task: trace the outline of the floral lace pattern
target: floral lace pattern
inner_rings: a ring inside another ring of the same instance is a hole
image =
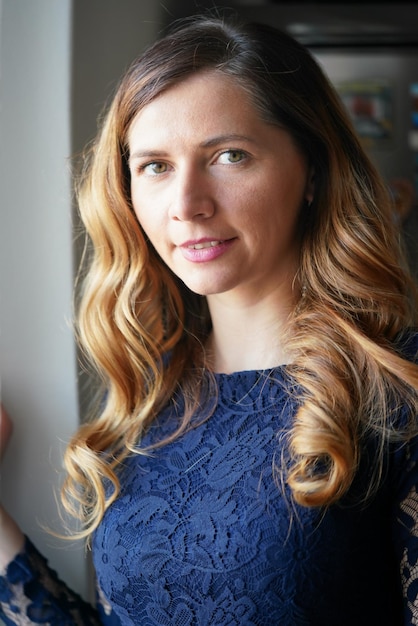
[[[27,553],[11,564],[5,578],[0,577],[0,615],[7,624],[84,624],[163,626],[362,626],[381,624],[411,626],[418,623],[418,447],[415,442],[389,452],[386,476],[376,496],[365,505],[355,497],[367,477],[375,452],[371,441],[351,496],[326,511],[297,507],[291,503],[290,494],[275,482],[272,469],[274,458],[281,453],[282,433],[290,425],[296,408],[288,393],[285,372],[280,368],[269,372],[245,372],[217,376],[219,399],[217,409],[210,419],[149,456],[133,455],[127,459],[121,473],[122,494],[107,512],[93,540],[93,555],[99,589],[98,614],[65,588],[28,543]],[[169,407],[147,435],[150,441],[175,427],[176,415]]]
[[[295,408],[286,390],[286,381],[282,369],[271,372],[246,372],[218,376],[219,400],[217,409],[210,419],[171,444],[153,452],[151,456],[133,456],[127,460],[122,475],[123,488],[120,497],[107,513],[94,539],[93,556],[100,585],[124,625],[177,625],[280,626],[327,625],[413,624],[414,599],[403,607],[399,566],[405,553],[410,557],[418,551],[418,537],[409,517],[400,521],[402,499],[399,490],[418,481],[412,465],[406,475],[405,449],[392,452],[394,480],[383,483],[377,496],[367,505],[356,504],[355,496],[326,511],[298,508],[291,504],[290,495],[275,484],[272,469],[274,457],[281,452],[279,436],[291,423]],[[159,437],[174,425],[169,410],[147,437]],[[404,583],[410,597],[416,570],[407,571]],[[359,488],[369,469],[365,461],[354,489]],[[373,459],[374,451],[372,445],[364,459]],[[395,485],[396,478],[402,475],[402,485]]]
[[[99,616],[93,608],[86,603],[76,594],[68,589],[57,577],[54,571],[49,568],[46,561],[37,551],[27,538],[24,554],[19,555],[9,566],[5,576],[0,576],[0,618],[7,626],[17,624],[23,626],[31,624],[42,624],[46,626],[98,626],[100,622]]]
[[[418,625],[418,551],[415,542],[412,550],[408,543],[404,548],[401,563],[401,577],[404,596],[409,614],[411,619],[410,623],[414,626]],[[418,534],[418,500],[417,485],[415,484],[405,499],[401,502],[400,509],[407,519],[407,528],[409,528],[412,536],[417,538]]]

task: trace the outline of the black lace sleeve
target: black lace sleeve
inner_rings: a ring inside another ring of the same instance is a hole
[[[401,488],[395,527],[395,543],[398,554],[405,611],[404,625],[409,626],[418,626],[418,442],[414,441],[411,445],[406,447],[405,451],[406,461],[403,474],[400,482]]]
[[[38,624],[58,626],[96,626],[103,624],[114,626],[119,623],[112,616],[111,611],[102,604],[97,610],[68,588],[49,567],[47,561],[37,550],[30,541],[26,538],[25,549],[9,565],[4,575],[0,575],[0,618],[6,626],[18,624],[23,625]]]
[[[408,520],[409,534],[408,541],[404,548],[401,563],[401,574],[404,596],[407,609],[412,625],[418,625],[418,497],[417,488],[415,485],[401,504],[401,509],[404,519]]]

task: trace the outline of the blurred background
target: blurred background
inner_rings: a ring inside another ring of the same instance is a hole
[[[54,493],[60,483],[62,449],[84,415],[88,391],[80,369],[71,329],[73,281],[83,242],[73,207],[71,161],[95,135],[98,118],[126,66],[175,19],[208,10],[227,15],[233,12],[283,28],[309,46],[341,94],[365,146],[399,202],[396,215],[414,268],[417,273],[418,109],[418,2],[287,2],[268,0],[238,0],[224,4],[200,0],[0,0],[0,396],[15,420],[15,434],[1,471],[1,499],[67,582],[87,597],[91,579],[83,545],[63,543],[43,531],[43,524],[61,529]]]

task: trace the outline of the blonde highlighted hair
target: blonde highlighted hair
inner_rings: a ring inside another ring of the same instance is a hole
[[[315,170],[315,200],[302,211],[303,241],[297,281],[303,294],[289,322],[287,341],[292,360],[287,368],[298,394],[298,410],[288,437],[286,478],[296,501],[305,506],[326,506],[338,500],[351,487],[360,460],[362,437],[374,432],[383,447],[388,438],[397,436],[391,411],[401,402],[408,407],[411,425],[417,409],[418,368],[400,352],[403,332],[415,325],[416,298],[414,284],[403,261],[398,232],[391,218],[391,201],[380,178],[362,150],[345,111],[333,89],[308,51],[287,35],[263,24],[239,24],[207,16],[183,21],[135,61],[122,80],[86,162],[78,194],[81,215],[91,242],[91,257],[78,311],[78,332],[81,345],[101,377],[106,394],[96,418],[82,425],[66,452],[67,478],[62,492],[66,509],[81,519],[85,537],[97,527],[107,507],[119,496],[118,467],[137,446],[150,422],[178,392],[185,398],[185,413],[175,437],[185,430],[204,397],[209,398],[203,345],[212,327],[205,299],[191,292],[171,273],[148,243],[131,207],[127,136],[133,119],[154,98],[193,73],[209,70],[229,75],[247,90],[264,121],[287,128]]]

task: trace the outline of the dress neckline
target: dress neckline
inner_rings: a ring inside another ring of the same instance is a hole
[[[240,409],[244,410],[265,408],[278,400],[278,396],[282,395],[286,386],[285,365],[271,368],[254,370],[246,370],[229,373],[215,373],[213,374],[217,389],[219,403],[236,410]]]

